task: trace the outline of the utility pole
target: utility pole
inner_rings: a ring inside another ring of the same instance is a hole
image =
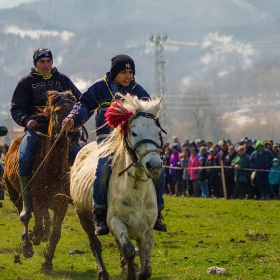
[[[168,62],[164,60],[163,55],[163,47],[165,43],[169,40],[167,36],[168,35],[165,35],[161,38],[159,35],[155,38],[152,34],[150,37],[150,41],[154,43],[155,43],[155,92],[156,96],[161,97],[163,97],[162,103],[162,107],[160,117],[161,123],[163,127],[167,127],[168,123],[169,123],[168,119],[168,115],[166,103],[166,95],[165,97],[166,91],[165,69],[164,66]]]

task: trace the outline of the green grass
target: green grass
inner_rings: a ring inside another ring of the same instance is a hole
[[[210,199],[165,196],[165,202],[166,206],[163,212],[164,220],[168,227],[168,233],[155,232],[155,244],[152,256],[153,280],[172,279],[233,279],[237,280],[280,279],[280,235],[279,231],[280,201],[273,200],[267,201],[232,200]],[[21,239],[22,227],[16,212],[6,195],[0,212],[0,279],[34,280],[41,279],[60,279],[67,280],[96,279],[96,262],[90,250],[87,238],[79,223],[73,208],[70,204],[63,226],[61,239],[57,247],[53,262],[54,268],[52,272],[45,272],[40,270],[41,264],[44,260],[42,254],[45,244],[35,247],[35,255],[29,259],[24,258],[21,251]],[[120,280],[119,255],[112,236],[108,235],[100,238],[103,245],[103,256],[111,279]],[[212,275],[205,273],[210,266],[220,266],[227,270],[227,275]],[[84,251],[84,254],[69,255],[68,251],[75,248]],[[14,254],[20,254],[21,264],[14,262]]]

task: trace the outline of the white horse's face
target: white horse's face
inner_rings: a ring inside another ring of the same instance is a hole
[[[155,142],[160,145],[160,137],[159,139],[160,128],[156,124],[155,120],[147,117],[140,116],[133,120],[130,126],[128,133],[128,139],[132,147],[138,144],[140,141],[151,140]],[[144,142],[137,147],[135,151],[138,158],[138,162],[140,162],[145,170],[148,177],[155,179],[159,177],[162,169],[162,161],[160,155],[160,150],[155,144],[151,143],[146,143]]]

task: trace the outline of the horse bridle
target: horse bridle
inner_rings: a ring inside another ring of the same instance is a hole
[[[55,108],[60,105],[69,104],[74,104],[75,102],[71,99],[68,98],[64,99],[59,96],[55,98],[52,112],[51,113],[51,117],[53,121],[54,125],[54,128],[57,134],[57,132],[55,128],[55,127],[59,127],[58,128],[60,132],[62,130],[62,126],[58,123],[55,117]]]
[[[120,176],[132,166],[139,166],[143,165],[138,162],[143,158],[143,157],[152,152],[155,152],[161,155],[161,159],[163,155],[163,142],[161,132],[165,133],[166,134],[165,130],[163,130],[159,122],[158,117],[156,120],[154,116],[154,115],[149,113],[143,112],[138,112],[134,118],[135,119],[141,116],[147,118],[149,118],[155,120],[156,124],[160,129],[159,137],[160,139],[161,145],[160,145],[156,142],[150,139],[144,139],[140,141],[138,141],[132,148],[127,139],[127,133],[124,138],[125,146],[127,152],[130,156],[132,160],[132,163],[118,174]],[[136,153],[136,149],[141,145],[146,143],[149,143],[154,145],[157,149],[150,150],[140,155],[139,160]]]

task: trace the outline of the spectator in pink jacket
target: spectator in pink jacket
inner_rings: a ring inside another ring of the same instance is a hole
[[[190,153],[191,151],[191,155],[189,159],[188,167],[188,171],[190,178],[191,183],[193,188],[193,196],[195,197],[199,197],[201,196],[201,192],[200,187],[198,184],[198,172],[199,162],[199,158],[197,155],[196,150],[195,148],[191,148]]]

